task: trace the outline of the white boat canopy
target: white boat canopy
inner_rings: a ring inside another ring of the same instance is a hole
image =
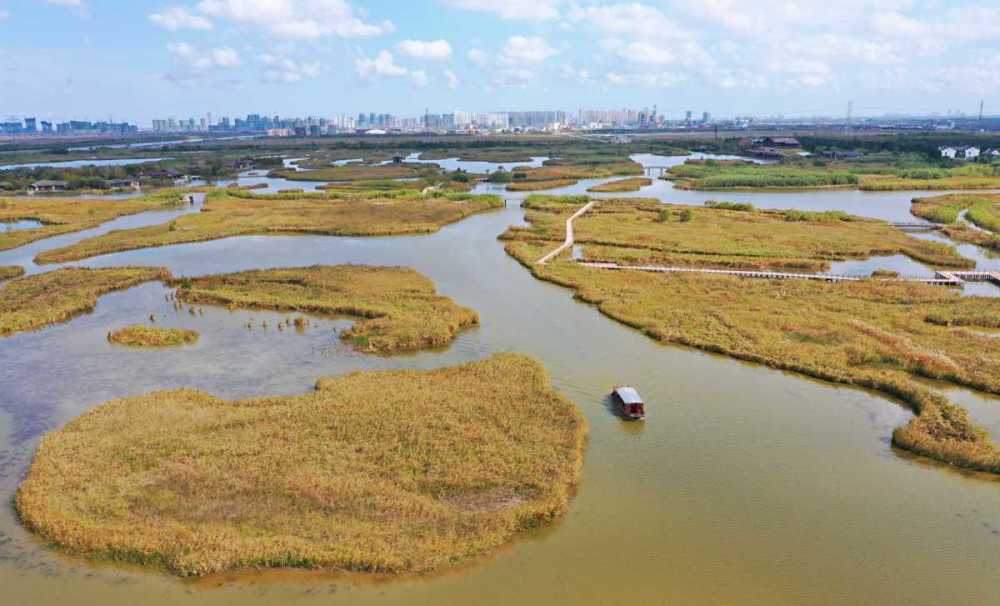
[[[641,397],[635,388],[629,387],[621,387],[615,389],[615,392],[624,404],[642,404],[644,403]]]

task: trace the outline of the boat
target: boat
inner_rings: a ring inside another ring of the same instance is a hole
[[[625,386],[620,387],[615,387],[612,392],[611,397],[621,413],[623,417],[629,420],[645,420],[645,405],[636,388]]]

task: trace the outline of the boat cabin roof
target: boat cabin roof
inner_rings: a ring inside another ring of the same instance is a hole
[[[615,392],[624,404],[643,404],[643,401],[637,390],[631,387],[621,387],[615,388]]]

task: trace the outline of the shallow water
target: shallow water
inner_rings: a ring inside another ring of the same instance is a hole
[[[504,253],[496,236],[523,219],[513,194],[508,209],[467,219],[430,236],[386,238],[247,237],[117,254],[81,262],[84,266],[163,264],[182,276],[255,268],[346,262],[411,266],[432,278],[441,292],[480,312],[482,327],[465,333],[448,350],[388,358],[357,354],[341,346],[332,330],[338,325],[322,321],[304,334],[244,328],[250,317],[273,325],[283,315],[204,308],[204,315],[173,312],[161,285],[149,284],[104,297],[93,313],[42,331],[0,339],[0,498],[9,503],[40,436],[104,400],[162,388],[192,386],[229,398],[306,392],[318,378],[359,369],[430,368],[480,359],[496,351],[518,351],[538,358],[548,367],[556,387],[579,406],[592,425],[583,479],[566,518],[523,539],[494,558],[441,576],[374,584],[350,578],[284,573],[212,580],[194,586],[157,573],[94,565],[53,554],[19,527],[9,506],[0,511],[0,585],[9,604],[87,603],[306,604],[610,604],[627,603],[728,604],[989,603],[1000,591],[1000,485],[900,455],[889,447],[890,431],[910,418],[904,409],[880,397],[694,351],[662,346],[573,300],[570,291],[537,280]],[[107,345],[106,332],[124,324],[143,321],[153,312],[163,326],[191,327],[204,333],[197,346],[161,352],[136,351]],[[625,423],[609,412],[605,396],[614,384],[635,384],[651,404],[645,424]],[[164,221],[165,212],[117,220],[114,227]],[[78,233],[24,247],[35,251],[80,239]],[[23,250],[0,252],[0,265],[33,253]]]
[[[4,221],[0,221],[0,232],[4,232],[26,230],[41,228],[44,224],[36,220],[19,220],[17,221],[12,221],[8,222]]]
[[[453,158],[430,160],[420,159],[420,153],[411,153],[403,161],[408,162],[430,164],[436,164],[449,171],[462,170],[466,172],[483,174],[495,172],[501,168],[506,171],[510,171],[516,167],[539,168],[550,158],[546,156],[532,156],[530,161],[512,162],[503,162],[499,163],[483,161],[470,161]]]
[[[132,159],[111,159],[107,160],[89,159],[66,161],[14,164],[0,165],[0,171],[20,169],[21,168],[38,168],[42,167],[65,168],[78,168],[88,166],[125,166],[138,164],[159,162],[171,158],[134,158]]]
[[[301,189],[308,192],[321,191],[320,187],[329,183],[325,181],[299,181],[281,178],[274,178],[266,176],[268,171],[250,170],[239,174],[236,180],[221,180],[214,183],[219,187],[226,187],[234,183],[242,187],[263,184],[267,186],[251,189],[255,193],[276,193],[282,190],[295,189]],[[300,170],[298,166],[285,164],[287,168],[293,169],[297,172]]]

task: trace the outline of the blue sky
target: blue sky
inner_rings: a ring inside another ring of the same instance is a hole
[[[675,118],[688,109],[716,114],[842,115],[851,99],[857,115],[958,110],[974,114],[982,97],[989,113],[1000,113],[1000,3],[994,0],[649,0],[645,2],[547,0],[0,0],[0,116],[131,120],[146,126],[152,118],[257,113],[324,116],[365,111],[420,115],[427,106],[432,112],[641,107],[657,104],[661,112]]]

